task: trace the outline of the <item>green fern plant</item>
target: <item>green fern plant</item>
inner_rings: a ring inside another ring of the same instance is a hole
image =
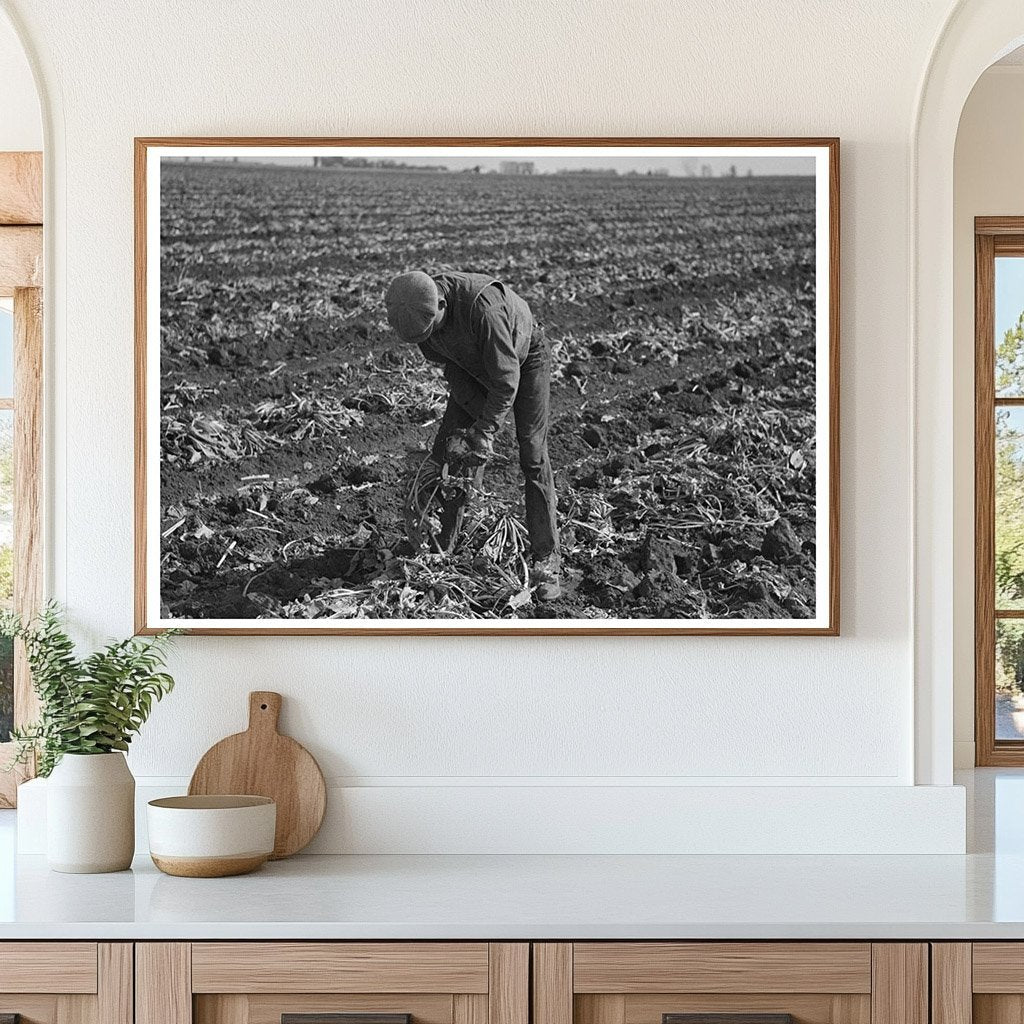
[[[49,776],[64,754],[98,754],[127,750],[132,738],[148,718],[154,705],[175,686],[172,677],[163,670],[170,641],[180,630],[171,630],[153,637],[116,641],[80,659],[76,654],[74,644],[63,625],[59,607],[51,601],[35,619],[25,624],[15,612],[0,611],[0,635],[23,641],[34,690],[40,699],[39,721],[11,732],[17,753],[10,767],[27,761],[35,752],[38,775]]]

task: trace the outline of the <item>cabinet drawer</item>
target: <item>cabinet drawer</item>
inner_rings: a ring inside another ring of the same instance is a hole
[[[488,943],[410,943],[195,943],[192,947],[192,984],[194,993],[348,993],[371,992],[435,993],[488,993],[489,955]]]
[[[136,948],[137,1024],[488,1024],[529,1024],[529,946],[524,943],[445,942],[204,942],[200,943],[140,943]]]
[[[743,993],[871,993],[871,947],[868,943],[576,943],[573,952],[573,986],[576,993],[647,993],[670,992]]]
[[[132,1024],[132,946],[128,943],[61,942],[0,942],[0,1018],[19,1017],[22,1024]]]
[[[991,942],[973,944],[972,965],[972,988],[974,993],[983,994],[1024,994],[1024,943]]]
[[[585,943],[535,943],[533,967],[534,1024],[928,1024],[928,949],[923,943],[885,944],[846,942],[589,942]]]
[[[97,944],[88,942],[0,942],[0,993],[45,993],[90,994],[97,992],[98,975]]]

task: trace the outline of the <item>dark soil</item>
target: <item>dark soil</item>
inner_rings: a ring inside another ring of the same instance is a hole
[[[162,601],[167,617],[199,619],[277,617],[808,618],[815,607],[814,182],[808,178],[686,179],[534,177],[165,162],[161,173]],[[510,283],[529,303],[555,354],[551,453],[558,485],[566,594],[542,606],[528,594],[521,555],[522,490],[511,427],[471,514],[466,542],[449,557],[414,551],[406,540],[402,510],[410,476],[432,440],[446,395],[440,374],[388,332],[381,294],[394,273],[419,268],[481,271]]]

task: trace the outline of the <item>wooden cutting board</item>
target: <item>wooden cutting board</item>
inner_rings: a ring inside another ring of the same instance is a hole
[[[308,845],[320,828],[326,809],[326,789],[322,772],[312,755],[295,740],[278,733],[278,722],[282,704],[281,694],[258,690],[249,694],[249,724],[247,730],[227,737],[216,744],[201,758],[193,774],[188,791],[190,795],[233,794],[259,795],[273,798],[277,805],[275,845],[271,859],[279,859],[293,855]]]

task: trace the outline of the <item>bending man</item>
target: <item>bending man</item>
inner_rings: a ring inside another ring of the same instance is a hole
[[[529,305],[506,284],[483,274],[452,272],[430,275],[416,270],[393,278],[385,297],[389,324],[405,342],[417,344],[426,359],[443,366],[449,392],[448,403],[430,455],[440,470],[451,438],[463,431],[472,459],[482,467],[492,457],[494,437],[511,412],[514,417],[520,464],[525,476],[526,520],[531,549],[531,584],[539,601],[555,600],[561,594],[555,486],[547,446],[550,415],[550,349],[535,330]]]

